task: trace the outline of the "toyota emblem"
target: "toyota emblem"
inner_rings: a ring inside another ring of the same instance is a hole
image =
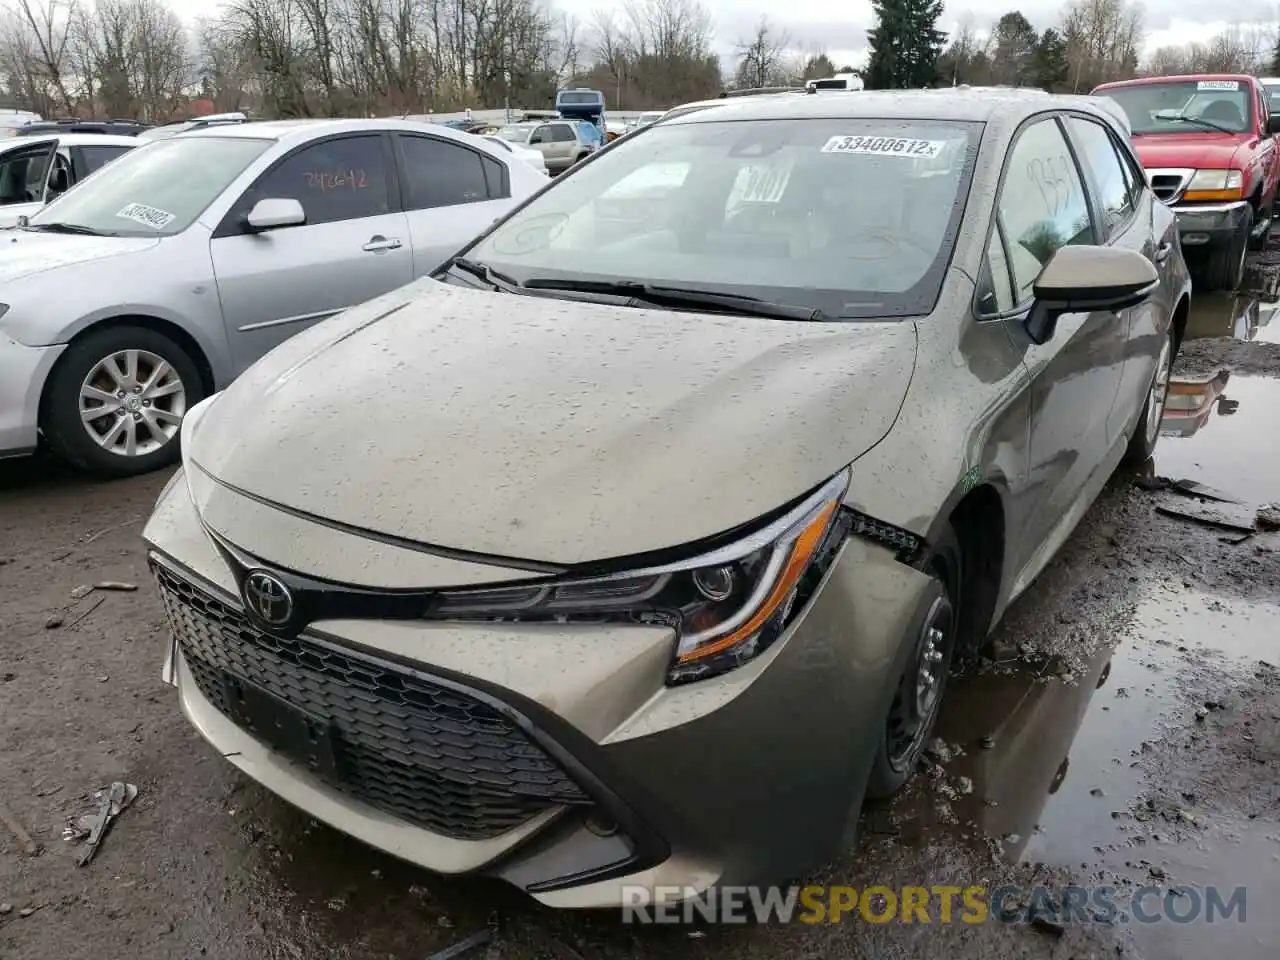
[[[294,606],[292,594],[286,585],[276,576],[263,570],[254,570],[246,574],[243,583],[242,593],[247,609],[261,622],[272,627],[281,627],[288,623],[292,616]]]

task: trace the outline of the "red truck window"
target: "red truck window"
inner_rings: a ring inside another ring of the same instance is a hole
[[[1242,80],[1198,80],[1189,78],[1103,89],[1098,92],[1119,104],[1129,118],[1133,135],[1184,132],[1195,130],[1241,133],[1253,130],[1256,105],[1253,87]]]

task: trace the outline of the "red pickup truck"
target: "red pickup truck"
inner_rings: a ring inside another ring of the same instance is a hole
[[[1189,264],[1208,289],[1232,289],[1242,280],[1247,248],[1263,246],[1271,230],[1280,184],[1280,153],[1274,136],[1280,132],[1280,115],[1271,116],[1265,91],[1255,77],[1235,74],[1202,74],[1137,79],[1099,85],[1091,93],[1111,99],[1123,109],[1130,121],[1133,145],[1148,175],[1154,194],[1176,211],[1181,241]]]

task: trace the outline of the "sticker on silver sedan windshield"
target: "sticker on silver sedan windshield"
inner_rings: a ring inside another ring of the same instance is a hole
[[[176,215],[163,210],[135,202],[127,205],[114,216],[121,218],[128,219],[156,230],[162,230],[175,219]]]
[[[945,146],[945,141],[871,136],[833,136],[821,148],[822,153],[840,153],[930,159],[938,157]]]
[[[1202,80],[1197,82],[1197,91],[1235,91],[1239,89],[1239,81],[1233,80]]]

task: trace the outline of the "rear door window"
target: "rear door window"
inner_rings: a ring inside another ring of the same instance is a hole
[[[1135,212],[1133,183],[1126,176],[1125,165],[1118,152],[1114,140],[1102,124],[1078,117],[1069,117],[1066,122],[1080,148],[1082,158],[1091,175],[1098,192],[1098,202],[1103,217],[1102,230],[1104,242],[1109,242],[1121,231]]]
[[[461,145],[426,136],[400,135],[399,140],[405,164],[405,209],[416,210],[478,202],[491,198],[481,154]]]

